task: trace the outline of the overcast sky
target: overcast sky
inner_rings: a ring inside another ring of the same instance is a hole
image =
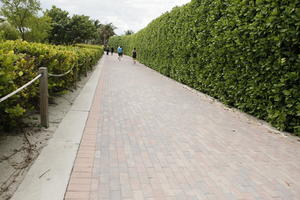
[[[171,10],[175,6],[179,6],[190,2],[190,0],[40,0],[43,9],[50,9],[54,5],[64,10],[67,10],[71,15],[76,14],[81,14],[89,16],[93,19],[98,19],[102,23],[112,23],[118,28],[115,32],[119,35],[124,34],[124,31],[128,30],[132,30],[135,32],[143,28],[154,19],[158,17],[163,13]]]

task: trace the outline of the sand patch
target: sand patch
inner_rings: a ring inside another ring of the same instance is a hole
[[[24,178],[28,170],[40,153],[42,149],[46,146],[48,142],[52,137],[61,122],[70,109],[73,103],[93,73],[89,72],[87,77],[81,77],[81,81],[77,85],[77,90],[70,90],[62,95],[52,96],[49,101],[49,128],[47,129],[40,127],[39,122],[39,114],[37,113],[32,114],[24,119],[30,126],[21,131],[17,131],[9,133],[0,132],[0,200],[6,200],[10,199]]]

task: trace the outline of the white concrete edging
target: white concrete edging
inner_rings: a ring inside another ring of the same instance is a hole
[[[12,200],[63,200],[77,153],[88,116],[91,107],[103,64],[102,59],[96,66],[96,68],[91,77],[88,81],[75,101],[69,112],[68,112],[56,131],[53,137],[48,144],[43,150],[35,162],[31,167],[23,181],[12,198]]]

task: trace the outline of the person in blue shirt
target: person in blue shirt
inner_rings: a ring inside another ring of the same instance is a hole
[[[120,45],[117,50],[118,52],[118,59],[120,60],[123,55],[123,49]]]

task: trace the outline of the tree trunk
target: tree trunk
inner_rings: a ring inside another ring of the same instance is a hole
[[[22,27],[19,27],[18,29],[21,35],[21,39],[24,40],[25,40],[25,33]]]

